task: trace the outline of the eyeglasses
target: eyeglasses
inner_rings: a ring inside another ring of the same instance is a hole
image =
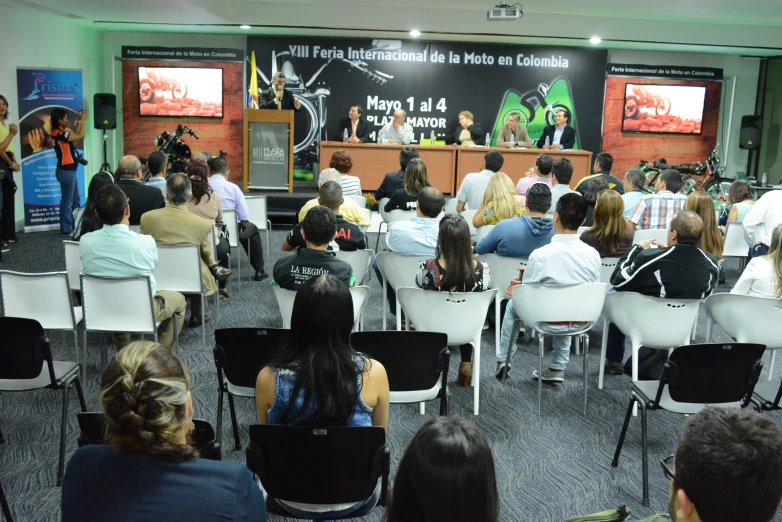
[[[673,480],[681,486],[681,482],[676,476],[673,471],[673,466],[675,455],[670,455],[670,456],[660,459],[660,464],[663,472],[665,476],[669,479]]]

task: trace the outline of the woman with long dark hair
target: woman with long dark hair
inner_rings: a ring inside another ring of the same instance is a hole
[[[354,316],[352,299],[347,285],[330,274],[310,278],[297,291],[292,312],[290,341],[259,375],[256,384],[256,400],[259,423],[321,427],[356,426],[381,426],[388,429],[389,387],[385,369],[379,362],[362,356],[351,347],[349,341]],[[380,490],[379,486],[372,497],[354,504],[334,506],[294,504],[278,500],[281,507],[299,517],[307,517],[311,513],[318,514],[312,518],[337,518],[355,511],[376,500]]]
[[[404,183],[404,187],[395,191],[384,207],[384,212],[389,212],[393,210],[415,211],[418,194],[423,188],[431,186],[424,161],[419,158],[413,158],[409,162],[405,170]]]
[[[114,183],[114,179],[113,174],[103,171],[94,175],[90,181],[88,188],[88,194],[85,206],[78,208],[74,214],[74,220],[75,226],[73,234],[74,239],[78,241],[86,234],[103,228],[103,224],[96,212],[97,193],[101,188]]]
[[[86,131],[84,121],[87,116],[86,111],[79,109],[77,119],[72,130],[69,130],[69,121],[67,113],[64,109],[57,108],[52,111],[50,116],[51,134],[57,159],[56,176],[61,188],[61,198],[59,210],[60,230],[61,235],[70,235],[73,231],[73,213],[79,206],[79,190],[77,180],[77,153],[74,143],[84,139]]]
[[[401,460],[397,470],[390,502],[386,510],[385,522],[498,522],[499,502],[493,457],[487,440],[474,424],[459,417],[438,417],[427,422],[415,435]]]
[[[632,247],[634,234],[634,230],[628,227],[624,217],[624,200],[615,190],[602,190],[598,196],[594,211],[593,226],[581,234],[580,240],[596,249],[601,257],[621,257]]]
[[[16,162],[12,140],[18,131],[18,127],[14,124],[8,122],[8,102],[6,96],[0,95],[0,144],[6,143],[4,147],[0,146],[0,240],[5,248],[7,242],[16,243],[15,224],[15,200],[14,196],[17,186],[13,178],[13,173],[20,171],[20,165]]]
[[[488,265],[478,260],[473,254],[469,226],[461,214],[446,214],[440,222],[437,246],[435,252],[436,258],[421,263],[419,271],[416,275],[416,285],[425,290],[456,292],[479,292],[489,289],[490,277]],[[461,360],[457,382],[464,387],[470,384],[472,375],[472,345],[460,345]]]

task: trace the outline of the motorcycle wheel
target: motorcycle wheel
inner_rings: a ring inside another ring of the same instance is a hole
[[[154,83],[148,79],[140,80],[139,87],[139,93],[141,102],[150,102],[154,99],[155,89]]]
[[[572,115],[570,109],[566,106],[562,104],[556,102],[548,106],[545,111],[545,117],[547,125],[556,125],[556,115],[560,110],[564,110],[568,114],[570,115],[568,123],[571,124]]]
[[[656,108],[656,115],[666,115],[670,113],[671,107],[671,103],[669,99],[662,99]]]
[[[176,82],[172,91],[172,97],[175,99],[181,99],[186,97],[188,90],[186,84],[182,82]]]

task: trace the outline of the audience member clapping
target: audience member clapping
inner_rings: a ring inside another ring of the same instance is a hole
[[[404,183],[404,187],[395,191],[384,207],[384,212],[390,212],[397,209],[407,211],[415,211],[418,194],[423,188],[431,186],[424,161],[419,158],[414,158],[409,161],[405,170]]]
[[[263,494],[256,484],[250,471],[241,464],[200,459],[189,435],[193,429],[194,408],[190,390],[190,377],[181,360],[158,343],[139,341],[128,345],[113,358],[103,373],[100,398],[107,420],[106,440],[111,445],[89,445],[78,449],[68,463],[62,490],[62,522],[140,522],[144,520],[164,520],[171,522],[266,521],[266,512]]]
[[[89,184],[87,200],[85,206],[78,208],[74,213],[74,217],[73,221],[75,225],[73,236],[76,241],[80,240],[83,235],[101,229],[103,224],[95,211],[98,191],[103,187],[114,183],[114,178],[112,174],[108,172],[102,171],[93,176]]]
[[[623,215],[624,207],[622,197],[616,191],[608,190],[602,190],[598,196],[594,212],[593,224],[590,229],[582,233],[580,237],[582,241],[596,249],[601,257],[622,257],[633,244],[634,231],[628,227]]]
[[[516,190],[509,176],[502,172],[497,172],[491,176],[485,190],[482,202],[476,210],[473,216],[473,225],[477,228],[486,225],[494,225],[504,220],[524,215],[525,211],[525,198],[517,194]]]
[[[767,255],[752,258],[741,275],[738,281],[730,293],[754,296],[782,299],[782,223],[774,229],[771,240],[771,244]]]

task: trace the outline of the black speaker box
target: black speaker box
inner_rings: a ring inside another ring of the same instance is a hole
[[[93,111],[94,115],[94,127],[97,129],[116,129],[116,95],[109,93],[96,93],[94,97]]]
[[[763,122],[763,118],[760,116],[749,115],[747,116],[742,116],[739,143],[740,149],[745,149],[754,150],[760,147],[761,141]]]

